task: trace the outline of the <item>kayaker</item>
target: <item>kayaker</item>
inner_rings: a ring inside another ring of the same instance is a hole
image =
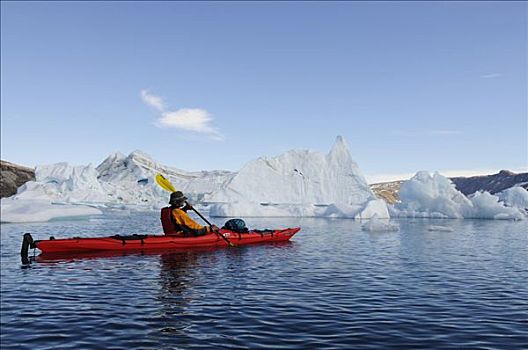
[[[177,235],[181,232],[185,236],[201,236],[219,230],[219,229],[216,225],[208,226],[202,226],[192,219],[186,212],[193,209],[191,205],[185,201],[188,200],[181,191],[171,192],[169,203],[171,207],[162,209],[162,224],[163,224],[165,233],[169,235]],[[164,214],[163,210],[170,210],[170,216],[171,222],[174,227],[174,230],[166,230],[167,224],[163,222]]]

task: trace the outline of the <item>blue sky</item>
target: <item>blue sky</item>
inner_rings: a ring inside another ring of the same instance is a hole
[[[521,2],[93,2],[1,2],[1,158],[28,166],[64,161],[76,164],[97,164],[115,150],[126,154],[139,148],[162,163],[189,170],[212,169],[237,170],[248,161],[262,155],[275,155],[294,147],[328,152],[338,134],[345,136],[354,158],[367,177],[414,173],[419,170],[451,172],[522,169],[527,167],[527,3]]]

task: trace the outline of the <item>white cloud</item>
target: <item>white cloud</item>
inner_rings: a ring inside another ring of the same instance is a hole
[[[502,76],[502,74],[498,73],[493,73],[489,74],[481,75],[480,77],[485,79],[489,79],[498,78]]]
[[[171,128],[198,133],[205,134],[215,140],[223,140],[223,136],[217,129],[212,126],[213,117],[207,110],[199,108],[183,108],[173,111],[167,111],[165,102],[162,98],[151,94],[146,90],[141,90],[141,99],[148,105],[153,107],[160,111],[161,115],[154,124],[160,128]]]
[[[150,94],[148,90],[142,90],[141,93],[141,97],[144,103],[160,111],[164,111],[165,109],[165,103],[162,98],[154,95]]]

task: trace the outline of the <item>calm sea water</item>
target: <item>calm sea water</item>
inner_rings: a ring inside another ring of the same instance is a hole
[[[372,233],[362,231],[360,223],[350,220],[301,219],[246,219],[249,226],[261,228],[303,226],[290,244],[266,245],[203,251],[88,258],[72,258],[53,261],[34,261],[29,268],[22,268],[19,253],[22,233],[31,232],[35,238],[127,234],[160,232],[158,213],[137,213],[129,215],[115,214],[84,221],[69,221],[35,224],[1,224],[1,349],[186,349],[190,348],[355,349],[527,349],[528,343],[528,222],[469,220],[400,220],[400,232]],[[450,226],[454,232],[431,232],[427,230],[430,225]]]

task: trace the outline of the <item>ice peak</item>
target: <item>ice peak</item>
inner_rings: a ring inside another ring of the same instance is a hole
[[[346,143],[342,137],[337,137],[336,143],[328,154],[307,150],[291,150],[274,157],[262,157],[245,165],[225,187],[216,192],[207,199],[211,202],[267,203],[296,205],[303,203],[315,203],[319,204],[338,203],[361,205],[374,198],[374,194],[370,190],[367,183],[350,154]]]
[[[338,135],[332,148],[332,151],[330,152],[344,151],[348,151],[348,146],[343,136]]]
[[[135,150],[129,154],[128,158],[131,159],[136,158],[134,159],[141,158],[151,160],[153,160],[153,158],[148,154],[142,151],[138,150]]]
[[[114,152],[107,157],[109,159],[124,159],[125,157],[125,155],[119,151],[116,151]]]
[[[328,155],[330,158],[342,160],[350,158],[351,161],[352,159],[348,146],[345,140],[342,136],[337,136],[334,144]]]
[[[346,142],[343,136],[339,135],[338,135],[335,142],[334,147],[343,147],[347,148]]]

